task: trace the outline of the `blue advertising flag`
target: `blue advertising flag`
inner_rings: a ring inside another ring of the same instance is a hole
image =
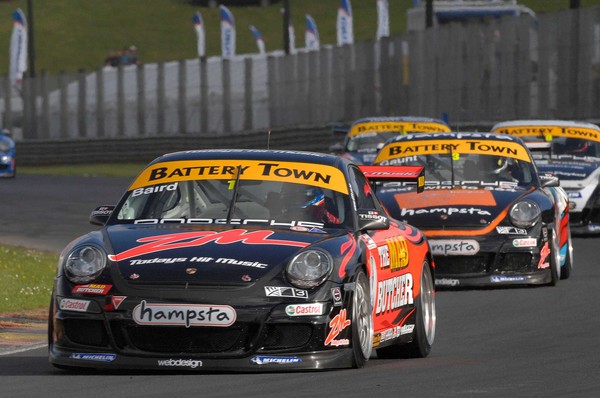
[[[250,25],[250,29],[256,41],[256,42],[258,48],[259,54],[265,54],[266,50],[265,49],[265,43],[263,39],[262,35],[254,25]]]
[[[201,14],[198,10],[195,14],[192,20],[197,36],[197,51],[199,57],[205,57],[205,34],[204,25]]]
[[[337,22],[337,42],[338,46],[354,43],[353,28],[353,21],[352,10],[350,0],[341,0],[339,9],[338,7]]]
[[[320,50],[320,41],[318,29],[316,23],[312,17],[308,14],[306,14],[306,24],[305,41],[305,45],[307,49],[312,50]]]
[[[220,5],[221,31],[221,38],[222,58],[230,58],[235,56],[236,48],[236,36],[235,23],[233,15],[230,11],[226,6]]]
[[[18,9],[12,13],[13,23],[13,30],[11,36],[10,47],[9,70],[9,75],[11,83],[19,90],[22,86],[22,81],[24,73],[27,69],[27,48],[28,42],[27,21],[21,9]]]
[[[377,41],[383,37],[390,37],[389,20],[389,7],[388,0],[377,0],[377,31],[376,35]]]

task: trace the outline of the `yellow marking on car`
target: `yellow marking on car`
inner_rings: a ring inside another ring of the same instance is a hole
[[[525,147],[518,143],[514,142],[505,142],[493,140],[465,139],[463,140],[424,140],[404,141],[394,142],[387,145],[380,151],[374,163],[377,164],[383,161],[410,156],[436,154],[478,154],[500,156],[508,157],[532,163],[532,161]]]
[[[550,141],[554,138],[561,137],[585,139],[600,142],[600,131],[592,128],[574,126],[570,127],[547,125],[536,125],[534,126],[526,125],[520,126],[498,127],[491,132],[511,135],[521,137],[543,137],[546,141]]]
[[[434,122],[420,122],[398,121],[387,121],[383,122],[367,122],[354,124],[348,133],[351,137],[366,133],[385,132],[397,132],[401,134],[405,134],[409,132],[421,132],[426,133],[445,132],[449,132],[452,130],[446,125]]]
[[[142,187],[173,182],[200,180],[231,180],[236,178],[239,169],[240,180],[262,180],[297,183],[329,189],[348,195],[348,189],[344,175],[340,169],[327,165],[296,162],[257,160],[220,160],[191,160],[156,163],[146,168],[137,178],[130,187],[130,191]]]

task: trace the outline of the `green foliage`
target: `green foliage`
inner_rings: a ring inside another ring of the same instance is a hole
[[[32,250],[24,248],[0,245],[0,312],[35,309],[47,306],[49,302],[58,258],[57,254]]]
[[[196,58],[196,37],[192,23],[194,12],[200,11],[206,26],[207,44],[207,55],[220,55],[220,28],[218,8],[201,7],[188,0],[10,0],[0,1],[0,54],[8,54],[12,26],[11,13],[19,7],[28,17],[28,3],[33,4],[33,16],[36,74],[44,70],[54,74],[60,71],[74,72],[80,69],[93,70],[102,66],[109,51],[116,50],[135,44],[142,62],[157,62]],[[248,27],[253,24],[262,32],[268,51],[283,49],[283,25],[280,1],[266,7],[256,6],[230,7],[236,21],[237,33],[237,54],[256,53],[256,45]],[[318,25],[322,44],[336,44],[335,23],[339,0],[290,0],[291,17],[296,33],[296,47],[304,47],[305,15],[310,14]],[[354,0],[352,4],[354,16],[354,33],[356,41],[374,39],[376,28],[376,0]],[[412,0],[389,0],[391,34],[406,32],[406,11],[412,4]],[[518,3],[530,6],[535,12],[553,12],[569,8],[569,0],[522,0]],[[600,5],[600,0],[581,0],[582,7]],[[0,64],[0,75],[8,72],[8,58],[5,62]]]

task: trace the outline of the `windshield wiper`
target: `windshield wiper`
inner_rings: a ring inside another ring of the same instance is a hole
[[[451,174],[451,186],[453,190],[455,186],[454,163],[452,147],[451,146],[449,150],[450,154],[450,158]]]
[[[237,165],[237,171],[234,188],[233,196],[232,196],[226,219],[226,223],[229,224],[231,220],[231,217],[233,213],[237,199],[238,194],[239,190],[239,184],[241,172],[241,166]]]

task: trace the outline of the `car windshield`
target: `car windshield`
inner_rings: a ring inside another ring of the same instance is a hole
[[[555,137],[552,141],[552,155],[571,155],[575,157],[600,157],[600,143],[583,139],[559,137]]]
[[[393,137],[399,134],[398,132],[394,132],[390,131],[391,132],[366,133],[355,136],[350,139],[347,144],[346,149],[347,151],[352,152],[363,150],[378,151],[388,139]]]
[[[525,186],[532,184],[535,172],[531,163],[508,157],[478,154],[462,154],[454,153],[452,157],[450,154],[435,154],[410,156],[392,159],[385,163],[392,165],[423,166],[425,170],[425,182],[445,182],[452,181],[456,184],[463,182],[510,183],[514,185]]]
[[[553,137],[551,143],[550,150],[546,149],[546,150],[537,151],[533,154],[535,159],[545,159],[551,157],[569,158],[582,157],[600,157],[600,143],[595,141],[569,137]],[[540,137],[523,137],[523,140],[527,142],[548,142]]]
[[[285,182],[260,180],[208,179],[206,180],[190,180],[146,186],[130,190],[115,210],[116,218],[112,223],[162,223],[166,222],[181,223],[222,223],[243,224],[280,222],[290,226],[306,225],[336,228],[346,227],[350,220],[349,196],[335,191],[316,186]]]

